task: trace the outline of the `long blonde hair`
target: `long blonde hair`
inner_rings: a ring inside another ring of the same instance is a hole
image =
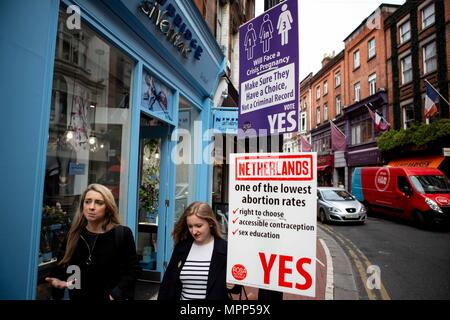
[[[183,214],[179,219],[176,224],[172,233],[173,240],[175,245],[184,240],[192,237],[189,231],[187,224],[187,217],[195,214],[199,218],[204,219],[209,223],[210,229],[211,234],[215,237],[222,238],[222,234],[220,230],[220,225],[217,220],[216,216],[210,206],[205,202],[193,202],[186,208]]]
[[[94,191],[101,194],[105,202],[106,207],[104,219],[102,225],[102,230],[107,231],[115,226],[120,224],[119,213],[112,192],[106,187],[100,184],[90,184],[83,193],[80,199],[74,218],[73,222],[69,231],[65,253],[63,258],[58,264],[64,265],[69,263],[75,250],[77,244],[79,240],[81,231],[86,227],[87,221],[83,213],[84,203],[86,195],[89,191]]]

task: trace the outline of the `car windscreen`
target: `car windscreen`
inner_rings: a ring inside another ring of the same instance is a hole
[[[354,200],[354,197],[349,193],[344,190],[322,190],[322,195],[324,199],[324,200],[333,201],[347,201]]]
[[[419,193],[424,194],[433,194],[450,193],[450,182],[446,176],[430,175],[421,175],[419,176],[411,176],[410,179],[415,188]]]

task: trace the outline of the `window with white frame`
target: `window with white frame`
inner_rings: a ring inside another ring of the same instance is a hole
[[[368,59],[370,59],[376,55],[376,47],[375,38],[369,40],[368,45]]]
[[[356,82],[358,83],[355,83],[354,88],[354,96],[355,100],[353,101],[357,102],[360,101],[360,82]]]
[[[402,80],[402,84],[404,84],[408,83],[412,81],[412,68],[411,55],[409,55],[401,59],[401,64]]]
[[[341,83],[340,72],[336,72],[335,75],[335,87],[341,86],[340,85]]]
[[[360,67],[360,54],[359,50],[358,50],[353,53],[354,67],[354,69],[358,69],[356,68]]]
[[[320,86],[317,86],[316,89],[316,99],[320,99],[321,93]]]
[[[399,30],[400,32],[400,44],[402,44],[409,40],[411,37],[411,28],[410,21],[408,20],[400,26]]]
[[[308,99],[304,98],[303,103],[303,110],[306,110],[307,108],[307,100]]]
[[[434,3],[429,3],[431,4],[421,10],[422,28],[423,29],[424,29],[431,25],[435,23],[435,8]]]
[[[436,47],[436,42],[432,42],[430,43],[429,43],[423,47],[423,57],[424,75],[437,69]]]
[[[370,75],[368,79],[369,89],[369,95],[372,95],[376,93],[376,73]]]
[[[325,79],[324,84],[324,93],[322,94],[327,95],[328,91],[328,83]]]
[[[336,97],[336,115],[340,115],[341,113],[341,97],[342,96],[338,95]]]
[[[321,120],[320,113],[320,106],[318,106],[316,110],[316,121],[317,125],[320,124]]]
[[[403,128],[406,129],[411,127],[414,122],[414,105],[412,104],[407,104],[402,107],[403,123]]]
[[[328,108],[327,104],[324,104],[323,109],[324,109],[324,113],[323,115],[324,121],[327,121],[328,119]]]
[[[306,112],[302,112],[300,115],[300,130],[301,132],[305,132],[307,130],[306,125],[307,124],[306,119]]]

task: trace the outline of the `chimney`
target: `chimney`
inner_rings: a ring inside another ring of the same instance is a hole
[[[322,68],[326,66],[325,65],[329,63],[331,59],[331,57],[326,54],[325,55],[322,61]]]
[[[335,56],[335,51],[333,50],[334,51],[330,54],[326,54],[325,52],[324,57],[322,61],[322,68],[326,66],[325,65],[329,63]]]

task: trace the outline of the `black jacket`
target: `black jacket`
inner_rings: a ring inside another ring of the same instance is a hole
[[[96,243],[92,252],[92,265],[86,265],[89,252],[86,242],[80,237],[77,245],[69,265],[76,265],[80,267],[81,283],[81,289],[73,289],[69,290],[69,295],[71,300],[109,300],[110,293],[115,300],[134,299],[135,282],[139,271],[135,244],[132,232],[127,226],[118,226],[102,234],[99,234]],[[71,274],[66,273],[67,266],[59,266],[53,270],[51,275],[65,281]],[[63,290],[53,288],[53,298],[58,299],[62,298]],[[64,249],[58,258],[62,259]],[[85,230],[80,234],[85,236]],[[65,249],[65,242],[62,247]]]
[[[179,276],[190,251],[193,241],[192,237],[181,242],[175,246],[173,253],[159,289],[158,300],[180,300],[182,288],[182,284]],[[228,300],[228,293],[226,285],[226,270],[227,248],[227,242],[224,240],[219,238],[215,238],[207,284],[206,300]]]

